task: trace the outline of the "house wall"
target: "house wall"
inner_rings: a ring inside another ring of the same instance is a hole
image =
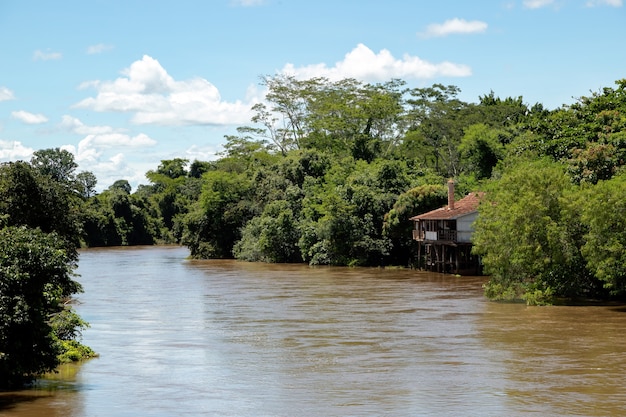
[[[457,241],[467,243],[471,242],[471,239],[473,231],[473,224],[477,217],[479,212],[473,212],[461,217],[457,218]]]

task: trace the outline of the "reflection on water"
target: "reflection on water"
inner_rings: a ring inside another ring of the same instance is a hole
[[[83,340],[101,355],[78,368],[79,373],[41,384],[38,389],[0,395],[0,416],[374,416],[481,416],[566,415],[617,416],[626,415],[626,392],[622,377],[626,370],[626,348],[620,339],[626,328],[626,313],[616,307],[534,307],[486,302],[481,293],[483,278],[446,276],[406,270],[315,268],[299,265],[270,265],[223,261],[186,261],[187,250],[175,247],[83,250],[79,270],[85,293],[80,295],[79,313],[91,324]]]
[[[0,392],[0,416],[41,417],[55,417],[84,416],[79,393],[82,388],[76,381],[76,376],[81,366],[76,364],[67,364],[60,366],[56,373],[49,374],[43,379],[37,382],[32,388],[19,391],[7,392]]]

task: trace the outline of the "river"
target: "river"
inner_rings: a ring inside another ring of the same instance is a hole
[[[85,291],[78,296],[77,312],[92,325],[84,333],[84,341],[101,355],[82,364],[63,367],[60,375],[40,381],[35,389],[0,394],[0,417],[50,417],[295,416],[626,416],[626,308],[618,306],[540,307],[489,302],[482,296],[483,277],[458,277],[398,269],[311,267],[303,265],[273,265],[227,261],[194,261],[186,259],[188,250],[178,247],[131,247],[81,250],[78,274]]]

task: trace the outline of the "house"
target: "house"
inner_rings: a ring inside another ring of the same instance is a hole
[[[478,206],[483,193],[471,193],[459,201],[455,201],[454,192],[454,180],[449,180],[448,185],[448,205],[440,208],[411,218],[414,223],[413,239],[419,242],[418,251],[418,258],[419,266],[434,272],[477,275],[481,273],[480,259],[471,253],[473,224],[478,215]]]

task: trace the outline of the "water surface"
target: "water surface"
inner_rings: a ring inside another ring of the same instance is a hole
[[[80,256],[79,279],[85,290],[76,309],[92,325],[84,334],[84,341],[101,355],[79,366],[66,367],[56,381],[42,381],[38,389],[0,394],[0,416],[384,416],[518,416],[535,415],[626,416],[626,347],[622,336],[626,330],[626,310],[617,306],[573,307],[535,307],[487,302],[482,295],[483,277],[457,277],[408,270],[312,267],[301,265],[272,265],[226,261],[187,261],[187,249],[176,247],[85,249]]]

